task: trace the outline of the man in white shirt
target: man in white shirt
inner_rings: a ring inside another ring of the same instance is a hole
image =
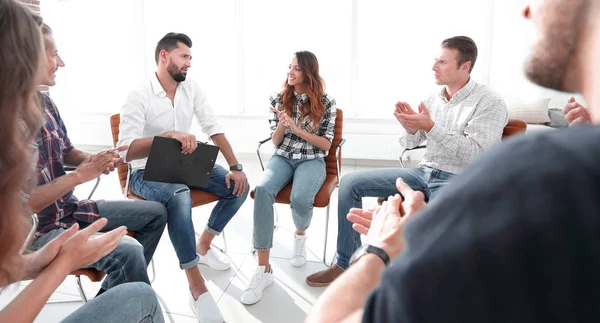
[[[197,264],[205,264],[215,270],[226,270],[231,267],[228,261],[219,251],[209,247],[213,238],[220,233],[242,205],[248,195],[248,181],[230,146],[214,113],[207,102],[205,92],[194,82],[186,79],[187,71],[191,66],[191,52],[192,42],[186,34],[167,33],[158,43],[155,52],[157,71],[143,86],[141,90],[132,92],[121,110],[121,119],[119,145],[129,145],[125,160],[131,161],[132,170],[130,186],[133,193],[146,199],[161,202],[165,205],[168,215],[168,229],[170,238],[179,259],[181,268],[185,270],[191,291],[190,304],[200,322],[223,322],[222,316],[215,302],[208,292]],[[221,198],[213,209],[205,229],[196,245],[192,219],[190,188],[182,184],[172,184],[146,181],[142,179],[146,162],[154,137],[159,136],[177,139],[182,144],[182,153],[188,154],[193,152],[197,146],[196,137],[190,133],[193,115],[203,130],[219,148],[230,166],[229,171],[217,164],[213,169],[208,187],[199,189],[215,194]]]
[[[477,57],[477,47],[473,40],[464,36],[457,36],[442,41],[440,52],[432,68],[436,84],[444,86],[440,93],[433,94],[418,106],[417,112],[407,102],[397,102],[394,114],[403,128],[399,143],[406,148],[414,148],[427,140],[427,151],[417,168],[396,168],[376,169],[351,173],[342,178],[339,186],[338,203],[338,220],[337,263],[331,267],[307,277],[306,281],[309,286],[327,286],[349,266],[350,257],[361,245],[360,235],[352,229],[352,225],[346,217],[351,208],[362,208],[362,197],[386,197],[397,193],[396,179],[400,178],[414,190],[422,191],[427,199],[432,200],[443,186],[447,184],[455,174],[459,173],[473,158],[484,150],[500,142],[503,130],[508,120],[508,114],[504,101],[484,86],[476,83],[470,76]]]

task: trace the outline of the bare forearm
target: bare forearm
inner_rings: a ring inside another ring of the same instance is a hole
[[[133,160],[140,159],[148,157],[154,139],[154,135],[153,137],[143,138],[133,140],[130,144],[125,158],[128,162]],[[168,132],[155,135],[161,137],[172,138],[171,132]]]
[[[231,146],[224,134],[216,134],[211,137],[211,139],[216,145],[220,147],[220,150],[227,162],[230,166],[238,165],[238,161],[234,154]]]
[[[43,185],[38,186],[32,189],[29,201],[29,206],[34,213],[38,213],[52,203],[73,189],[82,182],[80,178],[76,172],[73,172],[62,176],[51,182]]]
[[[148,157],[150,150],[154,137],[149,137],[151,138],[136,139],[130,143],[129,148],[126,155],[126,161],[130,161],[134,160]]]
[[[283,142],[283,140],[285,132],[285,128],[280,122],[277,127],[275,131],[272,136],[272,141],[273,145],[277,147],[278,146]]]
[[[0,322],[33,322],[49,298],[59,285],[62,283],[69,272],[65,267],[54,261],[45,269],[10,303],[0,312]]]
[[[362,312],[364,305],[369,294],[380,282],[381,278],[381,272],[384,268],[384,263],[376,256],[371,254],[367,254],[362,257],[354,264],[341,276],[333,282],[331,286],[326,289],[310,312],[305,322],[333,322],[352,321],[358,317],[357,312]]]
[[[78,166],[82,163],[84,159],[92,155],[75,148],[73,148],[73,149],[66,153],[65,152],[64,159],[64,164],[67,166],[77,167]]]
[[[312,145],[324,150],[329,150],[331,146],[331,143],[327,138],[310,133],[302,129],[298,128],[297,132],[295,134],[302,138]]]

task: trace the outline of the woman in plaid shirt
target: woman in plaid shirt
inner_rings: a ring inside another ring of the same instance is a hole
[[[273,282],[272,270],[269,264],[269,253],[272,246],[274,222],[273,205],[277,193],[293,180],[291,196],[291,210],[296,229],[294,236],[294,246],[290,261],[293,266],[300,267],[306,263],[305,231],[310,224],[314,199],[326,177],[325,158],[331,145],[334,135],[336,112],[335,99],[324,92],[324,82],[319,74],[319,67],[317,59],[313,53],[306,51],[296,52],[291,62],[282,91],[271,96],[270,100],[273,117],[271,121],[272,140],[276,150],[267,165],[262,179],[255,189],[254,220],[254,247],[258,253],[258,267],[248,287],[241,295],[241,302],[248,305],[258,302],[262,297],[263,290]]]

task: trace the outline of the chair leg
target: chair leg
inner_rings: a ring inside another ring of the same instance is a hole
[[[81,279],[80,276],[76,276],[76,280],[78,291],[80,295],[82,300],[84,303],[88,303],[88,301],[87,296],[86,296],[81,283]]]
[[[330,205],[328,205],[326,210],[325,229],[325,234],[323,252],[323,256],[322,260],[324,264],[328,267],[332,266],[335,259],[335,255],[337,251],[338,250],[335,251],[333,256],[331,262],[328,263],[326,259],[327,255],[328,234],[329,221],[330,209]]]
[[[151,285],[153,283],[156,277],[156,273],[155,268],[154,260],[151,260],[150,265],[151,265],[152,273],[152,279],[150,281]]]
[[[275,205],[273,206],[275,218],[274,224],[274,228],[276,228],[279,220],[279,216],[276,208]]]
[[[211,242],[211,247],[213,247],[219,250],[223,253],[226,253],[227,251],[227,243],[224,229],[221,233],[222,238],[224,246],[223,248],[218,247],[218,246]],[[194,233],[198,236],[202,235],[200,233],[196,232]]]
[[[96,182],[93,188],[88,197],[88,199],[90,199],[91,201],[93,194],[94,194],[96,190],[99,185],[100,181],[100,177],[97,177]]]
[[[221,249],[221,252],[226,253],[228,248],[227,245],[226,235],[224,229],[222,233],[221,232],[224,248]]]

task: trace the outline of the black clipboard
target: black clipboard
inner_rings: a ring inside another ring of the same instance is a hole
[[[147,161],[143,177],[143,180],[170,183],[184,184],[193,187],[207,187],[209,182],[211,173],[218,155],[220,147],[199,142],[196,150],[190,154],[183,154],[181,151],[181,143],[174,139],[156,136],[153,141]]]

